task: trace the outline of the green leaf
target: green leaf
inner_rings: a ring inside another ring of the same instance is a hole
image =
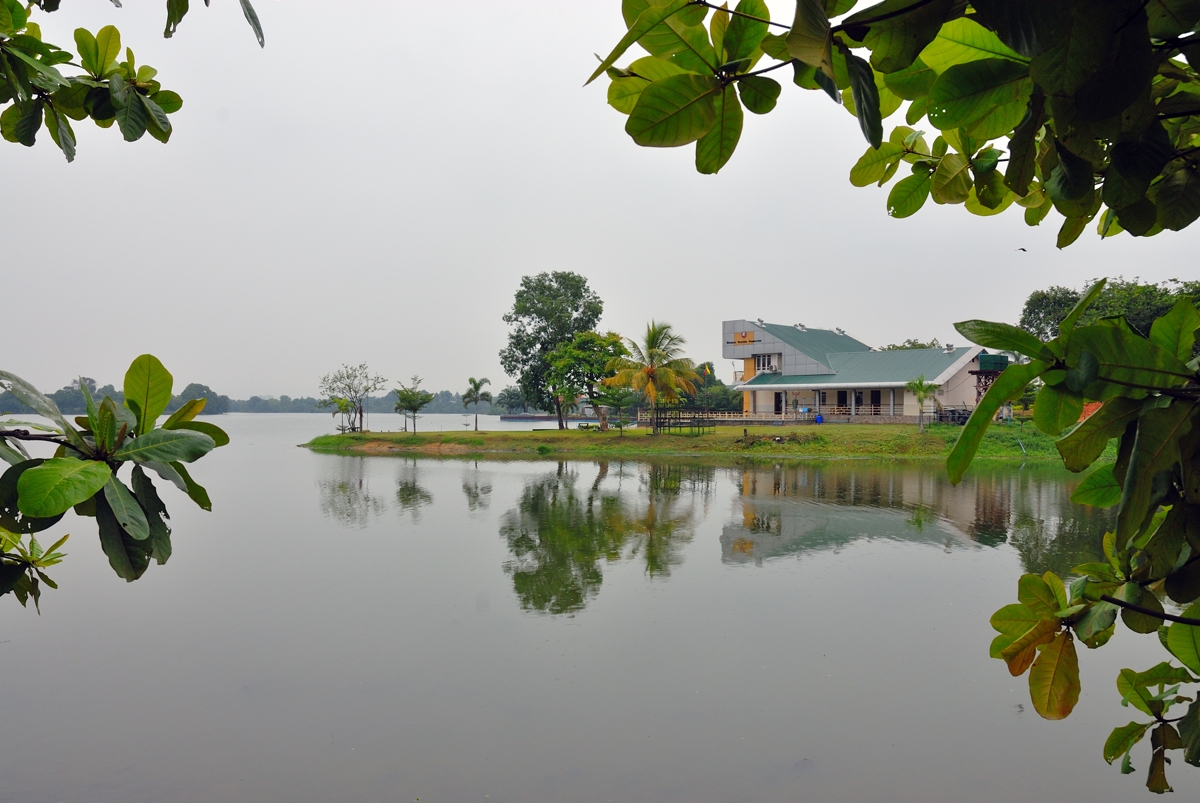
[[[153,93],[149,96],[165,113],[170,114],[175,113],[181,109],[183,104],[183,100],[177,93],[167,90],[162,90]]]
[[[726,61],[734,61],[753,56],[768,31],[768,23],[749,19],[747,17],[734,15],[730,21],[723,39]],[[739,13],[765,20],[770,20],[770,13],[764,0],[741,0],[734,9]]]
[[[240,4],[245,18],[255,34],[257,42],[261,47],[265,47],[265,39],[260,22],[250,0],[240,0]]]
[[[46,124],[54,142],[61,150],[68,163],[73,162],[76,152],[76,143],[75,136],[66,115],[55,109],[52,104],[46,104],[45,109]]]
[[[1058,440],[1055,444],[1063,459],[1065,467],[1074,472],[1083,471],[1102,455],[1111,439],[1120,437],[1130,423],[1137,421],[1141,410],[1141,402],[1124,397],[1116,397],[1105,402],[1103,406],[1067,434]]]
[[[1116,18],[1116,6],[1108,3],[1101,4],[1072,2],[1070,11],[1063,16],[1061,27],[1046,48],[1032,58],[1030,70],[1034,80],[1049,96],[1070,96],[1076,94],[1104,63],[1115,31],[1122,20]]]
[[[1125,544],[1140,534],[1147,522],[1155,475],[1172,468],[1180,459],[1179,440],[1190,431],[1195,404],[1176,401],[1165,408],[1155,407],[1143,411],[1140,418],[1129,466],[1125,479],[1117,522],[1117,536],[1120,543]]]
[[[1071,332],[1068,344],[1068,361],[1078,363],[1081,354],[1086,351],[1095,356],[1098,364],[1098,379],[1103,382],[1131,387],[1124,395],[1145,396],[1144,389],[1162,389],[1179,387],[1190,381],[1193,372],[1173,354],[1130,330],[1110,325],[1098,324],[1079,328]],[[1084,389],[1089,398],[1100,400],[1106,398],[1120,388],[1103,389],[1094,386]]]
[[[1070,332],[1075,326],[1077,322],[1082,315],[1100,295],[1106,284],[1107,279],[1101,279],[1093,284],[1062,321],[1059,326],[1059,332]]]
[[[1116,728],[1112,732],[1106,741],[1104,747],[1104,759],[1110,764],[1117,758],[1127,755],[1134,745],[1139,742],[1154,723],[1142,723],[1130,722],[1128,725]]]
[[[1043,577],[1033,574],[1024,574],[1018,580],[1018,600],[1042,619],[1056,619],[1055,612],[1062,607],[1055,592]]]
[[[86,454],[91,452],[75,428],[69,424],[54,402],[24,380],[10,372],[0,371],[0,388],[5,388],[36,414],[49,419],[57,425],[59,431],[80,451]]]
[[[1010,104],[1018,104],[1017,123],[1022,118],[1033,87],[1024,64],[1001,58],[989,58],[950,67],[940,75],[930,91],[928,115],[931,123],[942,130],[966,127],[984,117],[998,107]]]
[[[86,71],[92,75],[98,77],[102,74],[103,65],[99,63],[99,52],[96,38],[84,28],[77,28],[74,32],[74,38],[80,57],[81,64]]]
[[[1073,639],[1066,631],[1059,633],[1050,643],[1038,646],[1039,654],[1031,669],[1029,681],[1031,700],[1037,713],[1047,719],[1055,720],[1064,718],[1070,714],[1078,700],[1080,689],[1078,661]]]
[[[165,112],[152,100],[148,97],[139,93],[133,93],[145,108],[148,116],[161,131],[166,132],[171,131],[171,124]]]
[[[887,207],[889,215],[896,218],[904,218],[916,213],[922,207],[929,196],[932,178],[932,174],[925,172],[919,172],[903,179],[896,183],[889,194],[887,202]]]
[[[724,3],[720,9],[715,9],[709,24],[710,36],[718,61],[725,61],[724,54],[724,38],[727,31],[731,17],[728,11],[728,3]],[[778,40],[778,45],[783,48],[783,52],[786,53],[786,46],[783,42],[783,37],[769,35],[764,37],[764,42],[760,45],[767,54],[778,60],[785,61],[790,59],[790,55],[779,56],[772,53],[774,40]]]
[[[1011,351],[1034,359],[1043,353],[1044,347],[1041,341],[1024,330],[1009,324],[975,320],[955,323],[955,329],[971,342],[986,348],[1002,351]]]
[[[1182,361],[1189,360],[1197,342],[1196,333],[1200,326],[1200,314],[1194,301],[1188,298],[1180,298],[1169,312],[1152,322],[1149,340]]]
[[[1177,725],[1181,739],[1184,744],[1184,761],[1194,766],[1200,766],[1200,701],[1196,701],[1190,705],[1186,714]]]
[[[846,60],[850,78],[850,85],[855,107],[855,113],[864,136],[871,145],[876,148],[880,147],[883,138],[879,91],[876,85],[875,74],[867,61],[852,54],[846,54]]]
[[[166,563],[171,554],[170,530],[165,521],[169,516],[151,481],[139,465],[132,469],[132,482],[133,490],[148,519],[150,530],[150,540],[152,548],[152,556],[160,566]]]
[[[56,457],[22,473],[18,481],[18,508],[24,515],[41,518],[56,516],[64,513],[73,506],[90,498],[103,488],[112,472],[104,462],[79,460],[71,457]]]
[[[727,163],[738,143],[743,125],[743,114],[734,85],[728,84],[716,98],[715,105],[716,117],[712,126],[706,134],[698,140],[696,152],[696,170],[704,174],[715,174]]]
[[[649,147],[674,147],[698,140],[711,130],[716,118],[715,95],[723,89],[717,79],[691,74],[683,74],[656,81],[644,89],[627,122],[625,129],[637,144]]]
[[[1179,36],[1192,30],[1200,21],[1200,2],[1196,0],[1149,0],[1146,6],[1150,36],[1156,39],[1163,40]]]
[[[1005,184],[1019,196],[1026,196],[1036,171],[1037,137],[1045,119],[1045,99],[1041,90],[1035,88],[1029,99],[1025,119],[1014,128],[1012,137],[1009,142],[1009,162],[1005,174]]]
[[[944,155],[940,160],[931,180],[931,192],[935,200],[944,203],[961,203],[966,200],[972,187],[968,157],[960,153],[951,152]]]
[[[157,358],[149,354],[143,354],[134,360],[127,372],[124,381],[124,393],[127,402],[135,402],[139,411],[137,432],[140,436],[152,431],[158,418],[170,403],[173,378]]]
[[[798,0],[792,28],[786,36],[786,44],[792,57],[815,68],[829,79],[835,79],[833,64],[831,26],[822,0]]]
[[[169,464],[185,482],[188,495],[198,506],[207,511],[211,511],[212,507],[211,502],[206,489],[194,482],[190,475],[182,464],[178,462],[173,462]]]
[[[1046,434],[1057,437],[1067,428],[1078,422],[1083,410],[1083,399],[1080,394],[1067,391],[1065,386],[1045,386],[1038,392],[1035,402],[1033,419],[1036,427]]]
[[[1200,216],[1200,175],[1193,166],[1184,165],[1167,174],[1159,184],[1154,200],[1157,210],[1157,222],[1165,229],[1177,231],[1187,227]]]
[[[1111,637],[1118,611],[1118,607],[1106,601],[1093,602],[1072,624],[1075,632],[1084,643],[1092,649],[1102,645]]]
[[[1028,61],[1002,43],[992,32],[967,17],[961,17],[944,23],[936,38],[920,53],[921,61],[939,73],[954,65],[991,57],[1001,57],[1024,63]]]
[[[886,0],[846,18],[840,25],[853,39],[863,42],[871,51],[871,65],[885,74],[908,68],[923,50],[937,35],[953,4],[953,0],[940,0],[916,5],[909,0]],[[908,9],[908,13],[898,13]]]
[[[899,161],[905,152],[904,146],[890,142],[886,142],[877,147],[869,147],[850,171],[850,183],[857,187],[867,186],[880,180],[889,166]]]
[[[18,484],[23,473],[44,463],[42,459],[29,459],[24,456],[18,455],[20,459],[9,467],[0,477],[0,542],[4,541],[5,531],[16,534],[31,534],[45,530],[57,523],[63,514],[49,517],[34,517],[22,515],[19,509],[19,499]],[[0,544],[0,551],[6,551]]]
[[[116,574],[131,583],[142,575],[149,566],[149,553],[152,548],[150,544],[137,541],[129,537],[121,527],[103,495],[98,495],[96,499],[96,516],[102,548],[109,560],[111,566]]]
[[[104,487],[104,495],[109,507],[123,530],[131,537],[136,540],[144,540],[149,537],[150,531],[149,524],[144,513],[131,492],[115,475],[110,475]]]
[[[96,416],[95,426],[93,430],[93,436],[98,449],[101,455],[110,455],[117,447],[120,428],[116,412],[116,406],[111,398],[106,397],[102,402]]]
[[[1134,632],[1145,634],[1156,632],[1163,623],[1163,619],[1126,608],[1121,611],[1122,622]],[[1163,614],[1163,608],[1161,603],[1153,592],[1147,591],[1143,592],[1138,584],[1130,583],[1125,586],[1132,586],[1140,592],[1137,599],[1125,600]]]
[[[1167,628],[1166,646],[1173,656],[1192,672],[1200,673],[1200,628],[1180,623],[1172,623]],[[1187,618],[1200,618],[1200,602],[1192,605],[1183,612],[1182,617]]]
[[[1045,185],[1046,192],[1053,200],[1080,200],[1093,191],[1095,186],[1094,169],[1091,162],[1074,154],[1055,139],[1055,145],[1058,161]]]
[[[187,422],[192,420],[201,413],[206,403],[207,399],[202,397],[198,399],[192,399],[185,402],[174,412],[162,426],[163,429],[173,429],[179,424]]]
[[[109,78],[110,95],[115,112],[115,118],[125,140],[130,142],[139,140],[144,134],[146,130],[148,118],[146,107],[135,98],[131,98],[130,94],[138,94],[135,89],[130,88],[121,76],[115,74]]]
[[[202,432],[180,429],[155,429],[126,442],[125,446],[113,454],[113,458],[119,460],[132,460],[139,463],[156,462],[174,463],[179,462],[192,462],[215,448],[215,440]]]
[[[167,17],[166,26],[164,32],[164,38],[172,38],[184,16],[186,15],[189,9],[189,0],[167,0]]]
[[[910,100],[926,97],[939,76],[935,71],[918,58],[907,67],[901,70],[892,72],[884,71],[884,77],[885,85],[895,94],[899,97]]]
[[[987,429],[1003,404],[1022,395],[1027,384],[1046,370],[1050,364],[1041,360],[1033,360],[1029,363],[1009,365],[996,379],[977,405],[947,458],[947,470],[951,483],[957,485],[961,480],[972,460]]]
[[[113,26],[109,25],[100,29],[95,38],[96,46],[96,59],[95,63],[98,69],[92,73],[98,78],[105,77],[116,68],[116,60],[120,57],[121,45],[120,32]]]
[[[756,114],[766,114],[773,110],[782,89],[780,84],[773,79],[760,76],[747,76],[742,78],[737,82],[742,102],[749,111]]]
[[[610,67],[635,43],[650,31],[681,10],[689,4],[689,0],[673,0],[665,5],[658,6],[654,5],[648,7],[639,16],[619,42],[585,83],[589,84]]]

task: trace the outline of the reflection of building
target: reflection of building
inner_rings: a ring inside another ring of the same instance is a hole
[[[801,417],[821,413],[827,420],[904,421],[917,417],[918,403],[904,385],[919,377],[939,386],[935,406],[968,410],[975,406],[980,375],[980,355],[983,350],[977,346],[877,351],[841,331],[737,320],[723,322],[723,358],[742,361],[743,369],[734,373],[735,387],[743,392],[743,412],[768,417]],[[991,374],[996,364],[1007,363],[1004,357],[991,357],[984,373]]]

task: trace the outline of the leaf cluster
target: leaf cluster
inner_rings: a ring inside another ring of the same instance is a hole
[[[791,25],[773,21],[764,0],[741,0],[733,10],[700,0],[622,0],[627,33],[590,78],[609,75],[608,103],[627,116],[626,131],[639,146],[672,147],[696,143],[696,170],[714,174],[727,163],[737,145],[743,125],[743,109],[762,115],[774,110],[783,86],[764,74],[791,65],[795,86],[824,92],[854,115],[870,146],[849,173],[853,185],[887,184],[905,163],[910,171],[890,189],[886,208],[894,218],[913,215],[927,203],[961,204],[971,213],[988,217],[1018,205],[1029,225],[1039,225],[1053,209],[1061,218],[1058,247],[1072,244],[1093,219],[1102,238],[1125,231],[1136,237],[1185,228],[1200,216],[1200,77],[1198,73],[1200,5],[1191,0],[1115,0],[1099,4],[1081,0],[888,0],[848,15],[856,0],[798,0]],[[635,43],[649,54],[620,67],[616,63]],[[884,119],[902,112],[906,121],[884,137]]]
[[[1156,718],[1153,722],[1118,727],[1105,746],[1106,761],[1123,758],[1124,771],[1130,771],[1129,750],[1150,730],[1152,753],[1147,787],[1156,792],[1170,791],[1165,776],[1166,750],[1185,749],[1185,760],[1200,766],[1200,721],[1195,704],[1182,719],[1165,718],[1170,705],[1191,700],[1177,694],[1179,684],[1200,682],[1200,639],[1200,498],[1200,358],[1192,357],[1200,338],[1200,308],[1185,296],[1152,323],[1147,337],[1134,330],[1123,316],[1106,317],[1089,324],[1080,323],[1106,285],[1102,280],[1089,289],[1059,324],[1057,337],[1043,341],[1017,326],[971,320],[955,325],[962,335],[983,346],[1022,355],[1029,361],[1010,365],[996,380],[975,409],[947,460],[951,482],[959,482],[999,407],[1021,395],[1034,379],[1043,383],[1034,402],[1033,424],[1053,438],[1066,468],[1079,473],[1090,469],[1114,439],[1118,445],[1116,461],[1093,469],[1071,495],[1074,502],[1101,508],[1116,507],[1116,527],[1102,538],[1104,562],[1077,565],[1068,597],[1057,575],[1023,576],[1018,585],[1018,603],[1001,609],[991,620],[999,634],[992,645],[991,656],[1005,660],[1014,676],[1031,667],[1030,687],[1035,709],[1048,719],[1067,717],[1079,694],[1078,665],[1073,644],[1075,638],[1094,649],[1111,639],[1119,613],[1126,627],[1138,633],[1158,633],[1164,647],[1186,670],[1162,664],[1143,674],[1124,669],[1117,683],[1124,702]],[[1165,613],[1162,597],[1177,605],[1191,605],[1181,618]],[[1089,417],[1081,416],[1086,402],[1102,403]]]
[[[101,545],[115,573],[130,582],[143,575],[152,557],[160,564],[167,562],[171,549],[167,510],[147,472],[174,484],[204,510],[212,509],[206,490],[192,480],[185,466],[230,441],[224,431],[215,425],[195,420],[206,404],[204,399],[189,400],[159,425],[158,420],[171,400],[173,377],[153,355],[135,358],[124,378],[124,400],[120,405],[107,395],[97,403],[86,381],[80,381],[88,412],[69,423],[52,400],[15,375],[0,370],[0,385],[50,423],[46,425],[20,421],[0,421],[0,458],[10,465],[0,478],[0,530],[21,538],[54,526],[68,510],[97,519]],[[23,444],[38,441],[53,443],[58,448],[50,459],[32,458]],[[4,557],[8,565],[26,565],[36,569],[48,563],[37,564]],[[128,482],[118,474],[125,463],[133,464]],[[31,540],[27,554],[36,557],[37,543]],[[17,589],[0,582],[0,594]],[[54,553],[59,543],[46,552]]]

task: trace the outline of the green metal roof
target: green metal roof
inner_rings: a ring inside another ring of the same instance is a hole
[[[929,381],[933,381],[973,348],[963,346],[948,353],[943,349],[911,349],[887,351],[862,351],[828,354],[829,365],[836,373],[792,376],[766,373],[757,375],[744,384],[748,386],[763,387],[778,385],[815,385],[868,387],[877,383],[905,383],[923,375]]]
[[[840,335],[834,331],[823,329],[809,329],[801,330],[793,326],[766,323],[761,325],[762,329],[788,345],[830,368],[834,368],[829,358],[835,353],[858,352],[870,352],[870,346],[847,335]]]

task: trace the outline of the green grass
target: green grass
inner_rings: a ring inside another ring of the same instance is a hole
[[[715,433],[695,436],[661,434],[653,437],[647,430],[632,430],[625,433],[570,430],[507,432],[367,433],[321,436],[305,445],[315,450],[329,452],[459,455],[481,454],[544,455],[553,454],[606,457],[671,456],[764,456],[862,458],[942,459],[947,455],[963,428],[951,425],[930,425],[922,436],[915,425],[829,424],[792,427],[750,427],[745,437],[742,427],[720,427]],[[979,459],[1060,460],[1052,439],[1028,425],[997,424],[990,428],[977,453]]]

